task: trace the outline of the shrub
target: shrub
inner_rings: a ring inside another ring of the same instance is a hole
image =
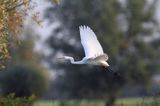
[[[5,71],[3,76],[1,86],[3,94],[6,95],[13,93],[15,93],[15,96],[18,97],[28,97],[32,95],[33,94],[37,97],[41,96],[45,91],[47,88],[48,82],[45,75],[41,69],[37,68],[32,65],[28,65],[20,64],[15,66]]]
[[[35,101],[36,97],[33,95],[27,98],[23,97],[20,98],[20,97],[15,98],[15,94],[13,93],[11,94],[10,94],[5,97],[1,98],[0,105],[1,106],[32,106],[34,101]]]

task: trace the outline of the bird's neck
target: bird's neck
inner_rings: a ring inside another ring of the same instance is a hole
[[[72,57],[66,56],[67,61],[68,60],[73,64],[83,64],[83,62],[81,61],[74,61],[74,58]]]
[[[81,61],[72,61],[74,62],[70,62],[73,64],[85,64]]]

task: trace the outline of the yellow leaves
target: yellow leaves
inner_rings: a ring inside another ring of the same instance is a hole
[[[24,2],[29,2],[31,0],[24,0]]]
[[[33,14],[32,18],[34,22],[35,21],[38,25],[42,25],[41,24],[43,21],[39,19],[39,17],[40,13],[38,12],[34,14]]]
[[[6,12],[5,5],[0,5],[0,68],[4,68],[4,64],[3,66],[2,62],[4,59],[9,57],[8,49],[6,48],[8,48],[7,45],[8,42],[7,41],[8,32],[6,30],[7,27],[8,13]]]
[[[3,43],[1,44],[0,45],[0,52],[4,54],[0,57],[0,59],[3,58],[8,58],[9,57],[8,53],[9,55],[7,48],[7,44]]]
[[[1,23],[0,25],[0,29],[1,31],[4,27]]]
[[[0,43],[0,68],[5,68],[5,67],[2,62],[3,60],[10,57],[9,54],[7,47],[8,49],[7,45],[8,46],[5,42],[2,43]]]
[[[12,39],[16,39],[16,35],[22,32],[23,28],[23,22],[26,16],[32,11],[35,6],[34,6],[28,3],[32,0],[0,0],[0,68],[2,68],[3,64],[2,62],[6,59],[9,58],[9,54],[8,50],[10,42],[8,42],[9,39],[14,40]],[[35,13],[32,17],[33,20],[39,25],[41,25],[42,20],[39,19],[39,13]],[[58,4],[60,3],[60,0],[54,0],[55,3]],[[21,5],[21,8],[17,8],[20,7]]]
[[[9,44],[8,39],[10,39],[10,37],[16,37],[13,35],[16,35],[21,32],[22,32],[22,26],[25,14],[27,14],[23,11],[20,10],[26,10],[27,12],[28,7],[29,9],[29,4],[27,3],[31,0],[4,0],[2,1],[0,0],[0,68],[4,67],[3,65],[3,61],[8,58],[9,58],[9,54],[8,49]],[[23,9],[20,8],[18,9],[16,8],[22,5],[26,5],[24,7]],[[26,6],[27,8],[27,9],[24,9]]]
[[[60,4],[60,0],[53,0],[54,3],[59,4]]]
[[[16,13],[11,16],[9,16],[8,25],[9,32],[10,30],[13,34],[14,32],[14,35],[20,33],[22,29],[22,28],[19,27],[22,26],[23,22],[23,18],[21,17],[19,13]]]
[[[32,0],[16,0],[12,1],[14,0],[8,0],[10,1],[7,5],[7,11],[12,11],[19,7],[23,5],[30,4],[28,3]],[[14,3],[14,1],[15,1],[15,2]]]
[[[15,23],[19,25],[22,24],[22,19],[17,17],[15,21]]]

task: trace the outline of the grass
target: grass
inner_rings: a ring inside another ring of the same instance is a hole
[[[116,101],[116,105],[117,105],[120,106],[118,105],[127,106],[160,106],[160,98],[122,98],[124,99],[119,99]]]
[[[71,100],[69,101],[62,101],[64,102],[56,101],[40,101],[36,102],[34,106],[104,106],[104,102],[100,101],[89,101],[85,100],[79,101]]]
[[[103,101],[89,101],[85,100],[79,101],[74,100],[71,100],[67,101],[62,101],[64,102],[60,101],[62,102],[58,101],[38,101],[33,105],[36,106],[105,106],[105,102]],[[160,98],[122,98],[124,99],[119,99],[116,101],[116,105],[114,106],[160,106]]]

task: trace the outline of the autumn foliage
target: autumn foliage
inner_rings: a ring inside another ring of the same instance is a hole
[[[17,34],[21,33],[23,28],[23,21],[25,20],[25,16],[26,16],[33,10],[34,6],[35,5],[31,5],[31,1],[33,0],[0,0],[0,68],[4,68],[3,61],[11,56],[9,56],[8,48],[10,43],[9,40],[10,39],[15,39]],[[38,17],[39,17],[39,13],[36,13],[32,15],[33,22],[34,21],[38,24],[42,23],[41,22]],[[60,4],[60,0],[52,0],[50,1],[56,4]],[[12,41],[14,40],[10,40]]]
[[[9,58],[9,54],[8,50],[9,44],[9,39],[11,38],[15,38],[18,33],[20,33],[23,26],[22,25],[24,18],[27,14],[28,10],[32,9],[31,8],[30,4],[28,3],[32,0],[0,0],[0,67],[2,68],[4,67],[3,64],[4,59]]]

